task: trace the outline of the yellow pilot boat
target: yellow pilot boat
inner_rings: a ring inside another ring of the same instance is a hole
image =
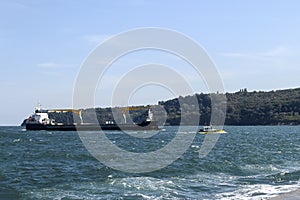
[[[217,134],[228,133],[223,129],[216,129],[211,126],[204,126],[203,128],[199,130],[199,133],[202,134]]]

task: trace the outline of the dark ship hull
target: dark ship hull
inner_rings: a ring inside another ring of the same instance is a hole
[[[89,131],[110,130],[132,130],[134,131],[159,130],[159,127],[153,122],[142,122],[144,123],[136,124],[118,124],[120,125],[114,124],[80,124],[76,125],[72,124],[69,125],[65,124],[44,124],[28,123],[25,125],[27,130],[41,130],[62,131]]]

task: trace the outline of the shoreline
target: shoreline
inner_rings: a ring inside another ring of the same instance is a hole
[[[289,192],[281,194],[278,196],[270,198],[270,200],[295,200],[300,199],[300,189],[296,189],[296,190]]]

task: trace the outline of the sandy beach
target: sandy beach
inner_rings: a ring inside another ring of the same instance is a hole
[[[281,195],[270,199],[273,200],[300,200],[300,189],[287,193]]]

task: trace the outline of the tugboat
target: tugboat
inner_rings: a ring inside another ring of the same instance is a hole
[[[125,121],[126,122],[118,124],[113,121],[107,121],[103,124],[99,123],[84,123],[82,116],[82,109],[62,109],[44,110],[39,106],[35,108],[35,112],[27,119],[21,124],[26,127],[27,130],[46,130],[69,131],[75,131],[77,130],[82,131],[105,130],[160,130],[156,123],[153,119],[153,115],[149,107],[148,111],[148,115],[146,120],[139,123],[127,123],[124,113],[132,108],[123,108],[122,111]],[[58,113],[63,113],[70,112],[78,114],[80,119],[80,123],[68,123],[68,124],[56,122],[54,119],[50,119],[48,114],[53,112]]]

